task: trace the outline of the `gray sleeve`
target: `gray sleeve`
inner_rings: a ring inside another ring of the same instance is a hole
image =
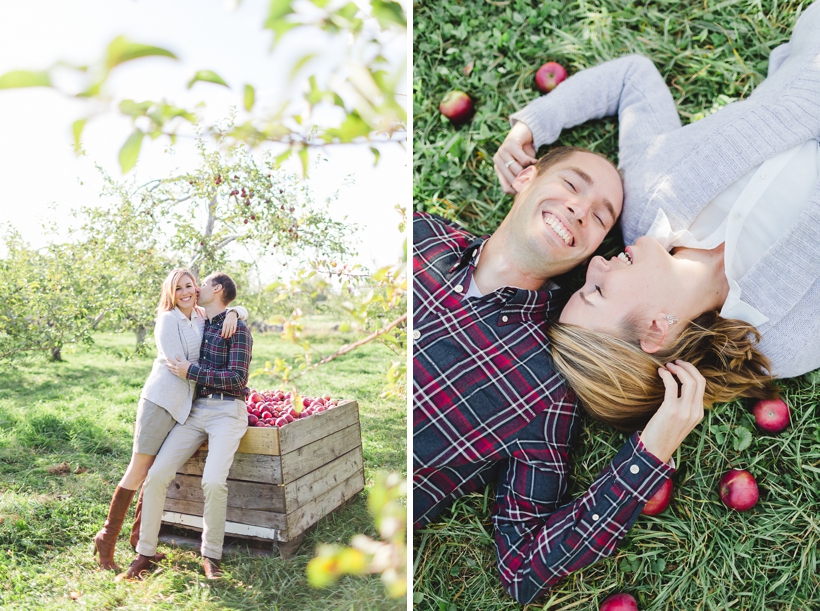
[[[536,147],[556,141],[563,130],[591,120],[618,114],[620,138],[619,145],[620,166],[625,167],[641,155],[653,137],[681,127],[681,123],[672,97],[661,75],[650,59],[640,55],[629,55],[576,73],[548,94],[538,98],[511,117],[511,122],[522,121],[531,129]]]
[[[775,48],[771,53],[769,57],[769,63],[768,67],[767,78],[773,75],[790,55],[790,43],[784,43]]]
[[[179,330],[179,324],[173,317],[175,312],[171,311],[160,314],[157,319],[154,331],[154,335],[158,351],[158,356],[170,358],[177,356],[184,359],[187,354],[183,345]]]

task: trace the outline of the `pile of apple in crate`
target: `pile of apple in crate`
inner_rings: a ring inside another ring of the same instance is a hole
[[[328,395],[313,397],[302,397],[280,390],[271,391],[255,390],[246,399],[249,427],[238,448],[228,479],[228,501],[226,535],[276,544],[283,556],[293,555],[304,537],[306,530],[363,489],[364,483],[360,422],[357,401],[332,398]],[[201,531],[204,498],[200,483],[207,452],[205,443],[180,470],[169,488],[163,515],[164,524],[180,528]]]

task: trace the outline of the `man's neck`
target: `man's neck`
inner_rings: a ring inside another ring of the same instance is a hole
[[[209,321],[220,314],[226,311],[227,306],[218,301],[219,300],[214,299],[211,303],[202,306]]]
[[[503,287],[508,286],[528,290],[538,290],[554,275],[546,273],[543,269],[534,269],[522,264],[527,258],[525,253],[516,252],[514,241],[507,239],[504,223],[485,243],[473,276],[479,290],[484,295]]]

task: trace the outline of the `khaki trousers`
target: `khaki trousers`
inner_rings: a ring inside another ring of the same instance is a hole
[[[146,556],[156,555],[158,537],[167,489],[179,469],[194,453],[204,441],[208,440],[208,453],[201,481],[204,494],[203,526],[201,554],[214,559],[221,559],[225,528],[227,501],[227,477],[240,441],[248,426],[246,405],[243,400],[197,399],[193,404],[190,414],[184,425],[176,424],[165,440],[145,480],[140,537],[136,552]]]

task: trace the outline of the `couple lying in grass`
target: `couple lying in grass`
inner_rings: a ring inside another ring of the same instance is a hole
[[[503,189],[516,196],[510,211],[493,236],[477,237],[442,219],[419,213],[414,218],[414,316],[413,385],[414,527],[425,526],[455,499],[494,480],[497,498],[493,514],[499,573],[505,589],[520,602],[531,602],[564,576],[612,553],[647,501],[675,471],[670,457],[703,417],[704,406],[738,397],[773,397],[772,378],[795,376],[820,367],[820,49],[820,7],[815,3],[799,18],[790,41],[771,52],[767,79],[747,98],[684,128],[662,77],[649,59],[630,55],[578,73],[512,117],[513,128],[493,159]],[[569,454],[580,430],[580,403],[591,416],[634,433],[584,495],[566,503]],[[535,149],[557,139],[563,129],[616,113],[619,118],[619,171],[609,161],[589,151],[561,148],[536,161]],[[619,218],[627,248],[616,258],[592,257],[583,287],[567,299],[551,279],[588,259]]]

